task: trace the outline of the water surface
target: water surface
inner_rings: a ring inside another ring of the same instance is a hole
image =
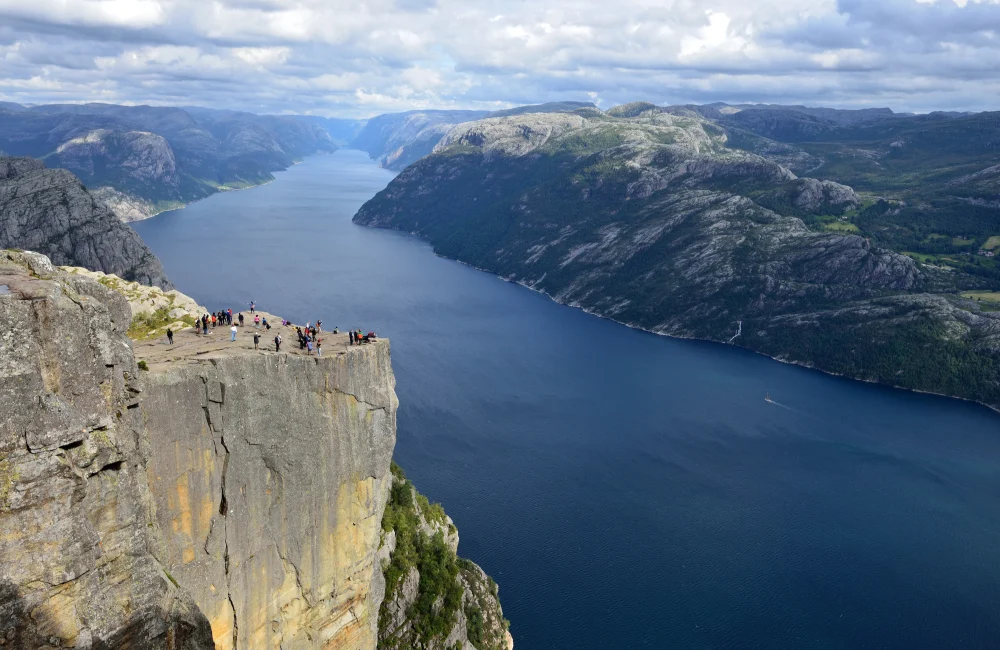
[[[349,222],[358,207],[392,178],[355,151],[307,159],[262,188],[226,193],[135,225],[179,288],[214,310],[249,303],[300,322],[321,319],[326,327],[358,327],[390,337],[400,405],[396,458],[423,493],[442,502],[460,529],[461,553],[481,564],[497,581],[518,650],[648,648],[1000,648],[1000,416],[979,406],[849,381],[782,364],[728,346],[673,340],[627,329],[433,254],[427,243],[402,234],[359,227]]]

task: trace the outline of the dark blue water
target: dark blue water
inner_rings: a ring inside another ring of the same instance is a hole
[[[853,382],[777,363],[727,346],[673,340],[638,332],[554,303],[542,296],[434,255],[428,245],[409,236],[351,225],[354,211],[392,178],[356,151],[308,159],[263,188],[227,193],[135,225],[179,288],[214,309],[256,300],[260,307],[301,321],[322,319],[325,327],[358,327],[391,337],[400,406],[396,458],[422,491],[443,503],[460,528],[462,551],[496,578],[518,650],[655,648],[1000,648],[1000,415],[974,405]]]

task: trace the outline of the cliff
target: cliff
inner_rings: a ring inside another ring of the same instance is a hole
[[[209,622],[186,593],[178,587],[154,552],[157,545],[154,499],[148,483],[143,418],[138,406],[143,393],[142,381],[125,333],[131,318],[126,299],[99,283],[57,272],[46,258],[35,253],[0,253],[0,322],[0,637],[12,648],[72,647],[79,648],[175,648],[207,650],[213,647]]]
[[[93,196],[73,174],[63,169],[47,169],[41,161],[28,158],[0,157],[0,248],[16,248],[41,252],[57,264],[80,266],[117,275],[125,279],[166,288],[172,288],[159,261],[134,230],[119,220],[103,202]]]
[[[221,328],[206,336],[179,330],[171,347],[159,335],[132,343],[125,333],[160,303],[198,308],[188,297],[122,282],[117,278],[53,265],[40,254],[0,251],[0,631],[0,638],[19,647],[238,649],[373,650],[379,642],[380,616],[390,558],[383,517],[395,479],[390,472],[397,404],[388,341],[348,347],[346,335],[326,335],[322,359],[295,350],[291,328],[277,327],[289,345],[288,351],[254,350],[248,327],[233,343]],[[452,583],[487,604],[484,611],[500,613],[495,590],[479,568],[469,563]],[[475,634],[460,638],[462,649],[482,650],[495,646],[468,644]]]
[[[389,464],[395,441],[395,396],[387,342],[336,352],[328,345],[323,359],[291,354],[254,354],[243,339],[238,349],[206,354],[196,359],[150,361],[141,408],[149,442],[148,476],[165,542],[163,562],[210,619],[216,647],[256,650],[267,648],[374,648],[378,609],[384,587],[376,558],[382,513],[389,489]]]

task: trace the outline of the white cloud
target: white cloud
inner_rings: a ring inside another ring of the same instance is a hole
[[[611,4],[603,0],[494,0],[488,4],[454,0],[94,0],[0,0],[0,98],[16,102],[101,101],[196,104],[248,110],[366,116],[381,111],[433,107],[482,107],[561,99],[600,100],[603,107],[639,98],[660,103],[727,101],[774,101],[834,105],[886,105],[905,110],[994,108],[1000,63],[1000,0],[620,0]]]

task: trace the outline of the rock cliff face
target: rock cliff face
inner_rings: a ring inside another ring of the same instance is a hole
[[[281,355],[248,355],[215,359],[181,365],[153,364],[141,406],[150,445],[148,473],[160,528],[166,539],[164,563],[211,621],[214,640],[218,649],[375,648],[378,608],[385,585],[376,558],[382,512],[389,491],[389,464],[395,440],[395,397],[387,342],[322,359]]]
[[[153,495],[147,482],[148,457],[142,413],[137,407],[143,393],[141,378],[125,332],[131,317],[125,298],[90,279],[58,273],[42,255],[0,252],[0,334],[0,638],[11,648],[176,648],[206,650],[213,648],[209,622],[186,593],[178,586],[157,557],[158,544]]]
[[[296,353],[255,352],[253,347],[179,331],[177,348],[154,340],[132,343],[125,333],[149,313],[196,304],[184,295],[139,288],[116,278],[52,264],[38,253],[0,251],[0,646],[27,648],[226,650],[375,650],[387,625],[407,639],[425,618],[395,581],[391,608],[381,607],[398,534],[384,517],[396,479],[390,471],[397,407],[388,340],[352,348],[330,338],[323,359]],[[427,536],[446,530],[452,594],[458,594],[461,611],[449,610],[448,649],[509,650],[495,585],[479,568],[454,556],[458,533],[442,511],[408,492]],[[439,557],[422,548],[415,556],[420,568],[433,566]]]
[[[17,248],[42,252],[58,265],[73,265],[115,274],[125,279],[166,288],[172,288],[159,261],[134,230],[122,223],[103,203],[88,192],[78,178],[64,169],[46,169],[43,162],[28,158],[0,158],[0,248]]]

